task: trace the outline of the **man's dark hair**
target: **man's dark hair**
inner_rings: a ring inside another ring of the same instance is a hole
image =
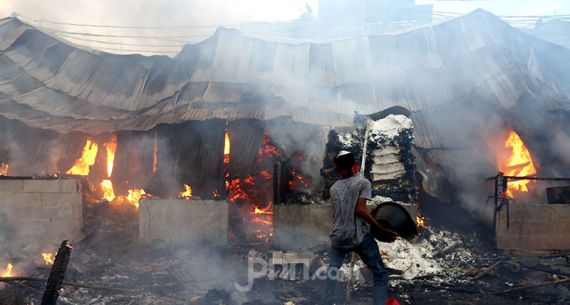
[[[348,153],[344,154],[340,153],[334,160],[334,163],[337,168],[341,170],[352,170],[352,169],[355,164],[355,158],[353,154],[352,153]]]

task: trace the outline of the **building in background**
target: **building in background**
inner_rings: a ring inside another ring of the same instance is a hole
[[[322,23],[327,25],[346,26],[368,24],[400,22],[411,23],[428,23],[432,21],[432,17],[433,5],[415,5],[415,0],[323,0],[319,0],[319,18]]]
[[[283,37],[314,40],[319,39],[327,40],[339,39],[364,35],[372,35],[395,31],[431,23],[433,19],[433,5],[416,5],[414,0],[320,0],[318,17],[314,16],[312,8],[307,6],[306,12],[302,14],[298,20],[278,23],[262,22],[243,23],[240,28],[246,34],[265,38],[269,37],[278,38]]]

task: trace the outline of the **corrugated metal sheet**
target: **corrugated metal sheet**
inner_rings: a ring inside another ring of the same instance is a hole
[[[8,18],[0,21],[0,116],[18,120],[30,126],[66,133],[73,131],[100,133],[122,130],[148,130],[160,124],[218,118],[229,120],[252,118],[265,120],[286,116],[303,123],[334,126],[351,125],[353,111],[371,113],[396,105],[404,106],[412,111],[416,127],[416,144],[425,149],[469,146],[471,131],[484,128],[475,118],[495,113],[506,113],[524,93],[549,97],[535,100],[544,107],[556,111],[570,109],[570,70],[565,66],[570,60],[570,52],[519,32],[488,13],[480,11],[442,24],[398,34],[360,37],[327,43],[287,43],[246,37],[236,30],[220,29],[209,39],[199,44],[189,45],[174,59],[162,56],[147,57],[136,55],[123,56],[85,50],[52,37],[16,19]]]

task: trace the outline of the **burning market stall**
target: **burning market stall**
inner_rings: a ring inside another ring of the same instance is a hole
[[[209,224],[228,214],[228,241],[244,246],[259,245],[277,235],[274,206],[281,203],[319,203],[331,181],[330,158],[339,149],[361,150],[360,142],[370,145],[365,157],[365,176],[374,182],[377,201],[388,200],[415,203],[417,183],[421,194],[453,203],[430,217],[434,219],[460,205],[480,214],[494,214],[484,204],[487,194],[484,180],[499,169],[510,175],[564,176],[570,167],[566,152],[569,141],[569,70],[562,63],[570,62],[570,51],[524,34],[487,12],[478,11],[447,22],[394,35],[374,35],[324,43],[268,41],[244,36],[236,30],[220,29],[210,38],[196,45],[187,45],[177,57],[129,55],[119,56],[80,48],[10,17],[0,21],[0,164],[0,173],[9,176],[26,176],[30,181],[38,178],[73,177],[81,184],[83,230],[77,245],[78,260],[70,274],[73,279],[98,279],[109,284],[118,278],[138,282],[149,292],[140,298],[187,299],[196,295],[204,295],[216,280],[207,281],[203,261],[220,263],[221,269],[236,270],[227,261],[226,250],[212,251],[197,247],[171,253],[163,248],[146,248],[135,242],[140,199],[143,206],[160,205],[162,199],[176,200],[175,206],[192,210],[192,203],[220,204],[222,211],[213,218],[194,217]],[[493,259],[472,254],[459,236],[425,228],[422,246],[396,245],[386,253],[396,258],[411,252],[416,260],[430,256],[445,269],[488,265]],[[496,159],[513,130],[530,156],[523,162],[505,166]],[[372,113],[398,105],[398,112],[374,118],[369,138],[354,129],[353,112]],[[176,212],[158,217],[149,210],[141,224],[144,231],[155,218],[167,224]],[[438,289],[437,279],[455,279],[460,283],[464,272],[419,275],[436,277],[431,287]],[[416,261],[404,260],[407,281],[419,274],[413,270]],[[100,293],[97,298],[129,303],[133,299],[122,294],[111,298]],[[12,266],[18,273],[31,270],[22,258]],[[438,270],[430,259],[419,263],[430,273]],[[170,231],[157,229],[150,239],[161,239]],[[45,246],[37,244],[29,256],[39,257]],[[89,294],[74,290],[73,298],[88,299]],[[22,251],[0,258],[11,263]],[[207,239],[209,235],[196,232],[197,240]],[[109,267],[100,257],[114,261]],[[511,175],[508,166],[520,171]],[[147,283],[166,283],[156,287]]]

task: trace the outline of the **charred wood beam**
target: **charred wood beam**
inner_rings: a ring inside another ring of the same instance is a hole
[[[282,178],[282,164],[279,162],[275,162],[273,168],[273,202],[276,204],[280,204],[282,201],[282,191],[284,187],[282,183],[283,179]]]
[[[526,176],[520,176],[522,177],[516,176],[501,176],[504,178],[510,180],[531,180],[544,181],[565,182],[570,181],[570,178],[550,178],[546,177]],[[497,176],[493,176],[495,177],[490,177],[486,179],[484,179],[488,181],[497,179]]]
[[[538,288],[546,286],[557,285],[559,284],[570,283],[570,278],[565,278],[567,279],[555,280],[555,281],[536,284],[528,285],[524,285],[507,289],[491,293],[494,295],[498,295],[503,294],[520,291]]]
[[[138,293],[139,291],[131,289],[102,286],[89,284],[84,284],[64,281],[62,284],[64,286],[82,288],[98,290],[102,290],[115,292],[122,293]],[[28,277],[20,276],[22,277],[0,277],[0,282],[8,283],[24,281],[29,282],[46,282],[49,280],[44,278]]]
[[[488,267],[483,270],[473,277],[473,280],[475,280],[479,279],[488,274],[494,269],[500,265],[504,260],[505,259],[500,259],[500,260]]]
[[[42,298],[41,305],[57,305],[57,301],[60,293],[60,289],[63,288],[63,282],[67,268],[71,255],[72,248],[72,244],[70,240],[66,240],[62,242],[62,243],[57,253],[46,284]]]
[[[10,285],[24,289],[28,290],[35,294],[40,295],[41,295],[44,293],[40,290],[35,288],[19,282],[6,282],[6,284]],[[63,299],[59,299],[59,302],[66,305],[73,305],[76,303],[72,303]]]

